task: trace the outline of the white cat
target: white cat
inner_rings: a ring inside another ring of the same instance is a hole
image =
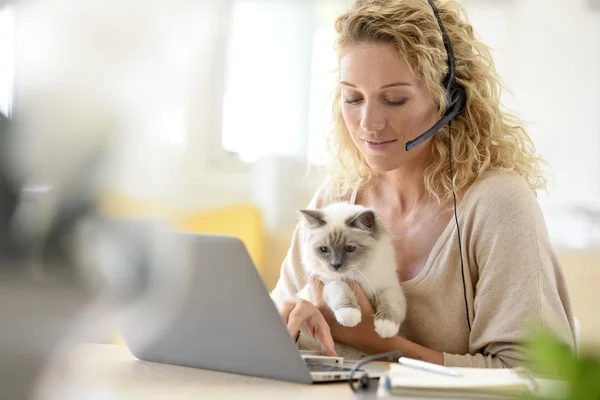
[[[385,338],[397,335],[406,313],[406,300],[400,284],[396,270],[396,258],[391,239],[382,222],[375,212],[362,206],[343,203],[334,203],[325,208],[316,210],[300,210],[303,219],[301,224],[302,246],[301,256],[305,269],[312,275],[316,275],[324,283],[323,292],[323,299],[331,309],[340,324],[350,327],[356,326],[361,321],[361,312],[355,295],[347,282],[354,281],[360,285],[375,310],[374,318],[375,330],[381,337]],[[300,290],[299,297],[309,300],[308,286]]]

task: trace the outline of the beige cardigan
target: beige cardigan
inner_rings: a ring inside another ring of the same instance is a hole
[[[425,266],[418,275],[402,284],[407,299],[408,309],[402,332],[409,340],[443,353],[445,364],[451,366],[484,367],[513,367],[519,365],[524,356],[521,344],[533,330],[550,328],[569,346],[574,346],[574,321],[568,289],[560,264],[552,247],[541,210],[533,192],[522,177],[512,172],[495,172],[475,182],[465,194],[458,206],[458,213],[463,251],[468,306],[473,329],[469,332],[466,319],[459,253],[455,220],[451,220],[432,249]],[[300,237],[296,230],[287,256],[282,265],[280,278],[272,294],[277,305],[294,296],[307,282],[300,256]],[[326,205],[325,194],[317,193],[308,208],[318,208]]]

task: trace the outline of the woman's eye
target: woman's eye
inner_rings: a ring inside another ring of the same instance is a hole
[[[324,253],[329,253],[330,251],[331,250],[327,247],[320,247],[320,251]]]
[[[362,98],[345,98],[344,101],[347,104],[358,104],[361,100],[362,102]]]
[[[350,253],[355,251],[356,249],[356,247],[354,246],[352,246],[348,245],[350,246],[345,246],[344,249],[346,252]]]
[[[406,99],[402,99],[398,101],[396,101],[386,100],[386,103],[393,106],[400,106],[404,104],[409,100],[405,98]]]

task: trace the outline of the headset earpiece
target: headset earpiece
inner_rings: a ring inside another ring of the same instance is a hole
[[[466,104],[466,92],[464,87],[458,83],[454,83],[450,89],[448,93],[448,104],[445,116],[450,116],[453,118],[462,112],[463,112]]]

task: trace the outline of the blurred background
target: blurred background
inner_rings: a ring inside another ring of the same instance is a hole
[[[350,0],[196,0],[142,1],[0,0],[0,112],[18,129],[3,146],[5,167],[17,185],[19,204],[12,216],[17,238],[40,238],[54,226],[49,222],[68,211],[92,209],[105,215],[139,219],[158,218],[179,230],[230,234],[242,238],[269,290],[274,287],[297,219],[296,210],[306,206],[318,184],[325,151],[324,135],[330,126],[330,104],[335,83],[334,19],[350,4]],[[600,96],[600,0],[463,0],[472,24],[484,42],[491,46],[499,72],[509,90],[503,93],[504,104],[524,119],[541,156],[548,161],[549,191],[539,195],[549,230],[566,274],[585,343],[600,343],[600,292],[595,288],[600,280]],[[47,279],[49,265],[32,263],[25,268],[35,281]],[[108,333],[102,340],[117,340]]]

